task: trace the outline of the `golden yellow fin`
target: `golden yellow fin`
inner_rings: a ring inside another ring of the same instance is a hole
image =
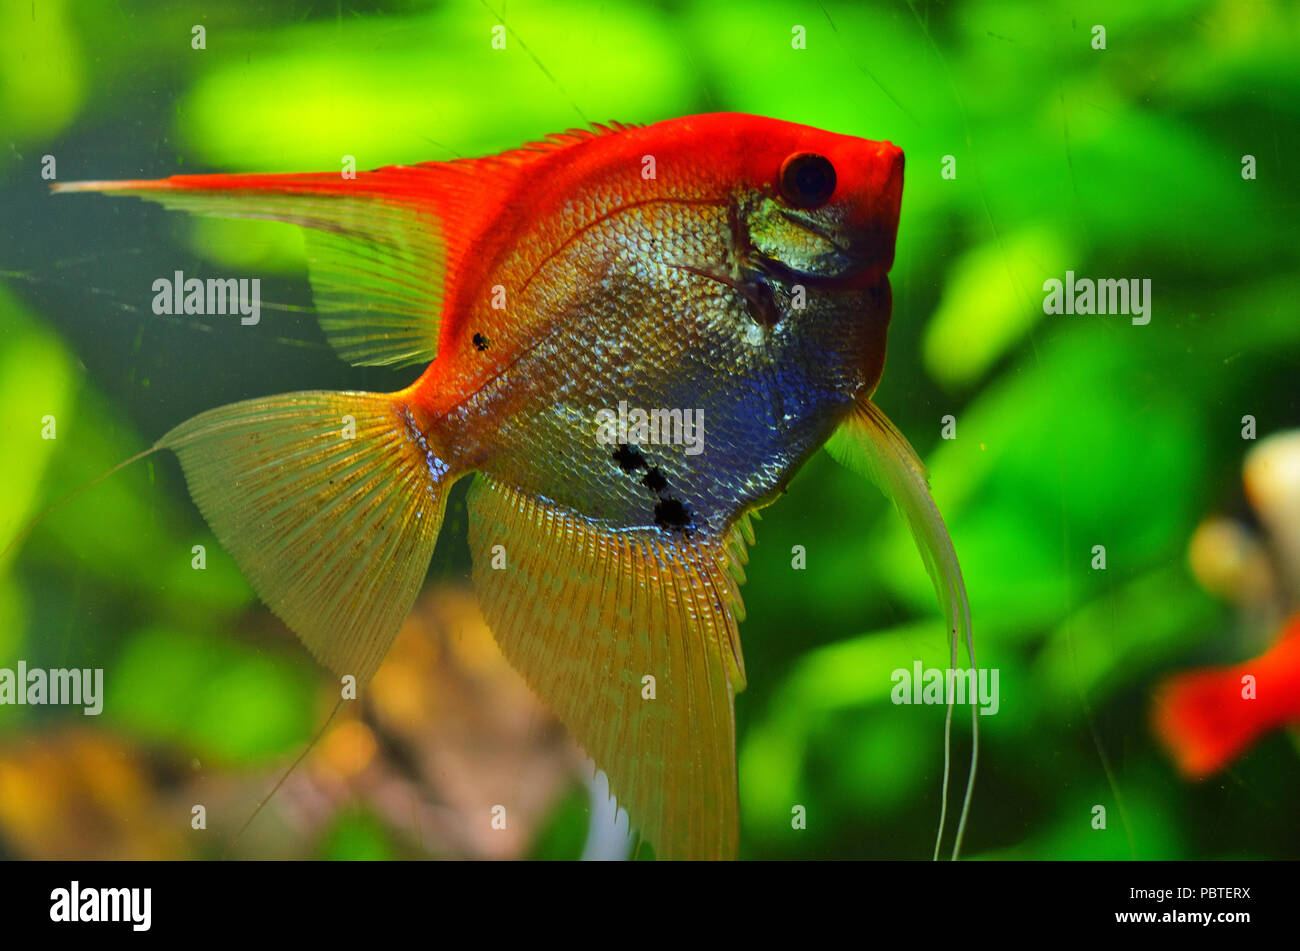
[[[424,579],[444,511],[449,478],[446,467],[428,447],[400,400],[394,396],[353,392],[302,392],[237,403],[203,413],[167,433],[157,445],[177,452],[195,503],[259,595],[296,633],[321,662],[340,675],[353,674],[361,684],[374,672],[394,639]]]
[[[609,778],[611,791],[661,859],[718,859],[735,857],[738,834],[733,698],[745,686],[736,619],[741,598],[734,575],[744,558],[739,529],[725,539],[708,542],[611,532],[548,502],[526,496],[479,474],[469,495],[469,529],[474,579],[484,614],[506,656]]]

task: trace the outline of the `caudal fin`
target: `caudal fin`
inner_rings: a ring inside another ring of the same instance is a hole
[[[352,392],[301,392],[237,403],[202,413],[165,434],[157,445],[177,452],[192,496],[224,549],[232,555],[258,594],[324,665],[340,675],[353,674],[359,683],[369,679],[389,649],[423,582],[441,523],[452,475],[428,445],[400,396]]]

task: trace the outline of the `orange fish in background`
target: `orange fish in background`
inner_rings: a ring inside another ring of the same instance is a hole
[[[882,373],[904,158],[894,145],[754,116],[719,114],[570,132],[493,157],[391,167],[355,174],[192,175],[157,180],[58,184],[54,190],[129,194],[200,214],[286,221],[306,227],[310,276],[323,330],[341,357],[356,365],[428,365],[416,381],[397,393],[305,392],[255,399],[203,413],[164,435],[152,448],[176,451],[197,506],[260,595],[330,670],[366,681],[385,655],[423,582],[452,482],[475,472],[468,503],[474,580],[487,621],[508,658],[609,778],[612,792],[660,857],[734,857],[738,839],[733,698],[746,684],[738,627],[751,514],[779,496],[800,466],[820,447],[882,486],[906,516],[936,585],[953,643],[970,641],[969,611],[957,561],[915,453],[869,399]],[[656,412],[653,432],[633,411]]]
[[[1287,431],[1263,439],[1246,455],[1243,476],[1246,495],[1264,537],[1234,519],[1216,515],[1202,523],[1193,537],[1189,552],[1192,571],[1204,588],[1236,604],[1245,629],[1261,632],[1282,628],[1275,642],[1259,656],[1233,667],[1211,668],[1175,675],[1156,687],[1152,712],[1153,728],[1183,773],[1190,778],[1203,778],[1223,769],[1267,731],[1300,722],[1300,580],[1300,431]]]
[[[1234,667],[1207,670],[1178,675],[1161,685],[1154,704],[1156,731],[1170,750],[1183,774],[1200,779],[1221,770],[1266,732],[1290,723],[1300,723],[1300,615],[1295,615],[1277,642],[1263,655]]]

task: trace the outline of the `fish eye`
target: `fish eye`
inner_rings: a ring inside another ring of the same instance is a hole
[[[809,210],[820,206],[830,198],[836,187],[836,175],[833,165],[825,156],[810,152],[796,152],[787,157],[782,164],[779,174],[779,188],[782,196],[792,207]]]

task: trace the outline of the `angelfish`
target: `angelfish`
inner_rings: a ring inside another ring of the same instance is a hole
[[[611,791],[660,858],[727,858],[737,854],[738,820],[733,701],[747,683],[738,630],[752,513],[778,498],[801,465],[821,447],[881,486],[898,503],[918,543],[946,617],[954,665],[961,640],[971,655],[969,609],[957,559],[914,451],[870,400],[883,369],[905,159],[895,145],[761,117],[714,113],[637,127],[620,124],[573,130],[491,157],[390,167],[354,174],[218,174],[57,184],[53,190],[131,195],[197,214],[291,222],[304,227],[315,306],[329,343],[352,365],[424,366],[418,380],[394,394],[311,391],[249,400],[203,413],[166,433],[153,447],[177,453],[193,500],[257,592],[328,669],[366,681],[386,654],[424,579],[453,482],[474,473],[468,501],[473,577],[486,620],[507,657],[609,778]],[[669,440],[611,445],[596,437],[601,412],[622,405],[695,411],[706,425],[700,452]]]

